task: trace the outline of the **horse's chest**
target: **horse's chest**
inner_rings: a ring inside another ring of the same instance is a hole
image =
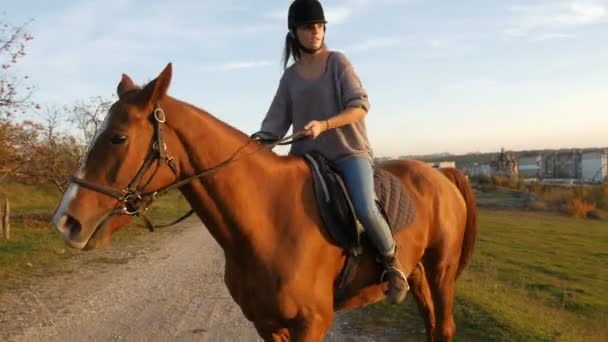
[[[227,287],[233,298],[240,307],[246,317],[252,321],[268,321],[281,320],[290,316],[293,311],[297,311],[293,305],[289,305],[288,295],[285,291],[285,289],[277,277],[272,275],[267,272],[254,269],[248,269],[231,266],[227,264],[225,272],[225,279]]]

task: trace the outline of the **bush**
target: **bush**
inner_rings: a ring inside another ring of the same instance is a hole
[[[498,190],[496,185],[492,184],[484,184],[480,185],[480,190],[483,192],[493,192]]]
[[[573,197],[591,203],[595,203],[597,208],[608,208],[608,184],[602,184],[604,185],[592,187],[588,186],[584,186],[578,187],[573,190]]]
[[[598,208],[608,209],[608,183],[606,183],[601,186],[594,189],[593,194],[593,199],[596,203]]]
[[[492,183],[501,187],[508,187],[510,181],[507,177],[501,176],[493,176],[492,179]]]
[[[557,209],[569,203],[569,201],[573,199],[573,197],[571,189],[565,188],[553,188],[549,189],[545,189],[544,194],[540,197],[548,203],[551,208]]]
[[[591,210],[587,215],[587,218],[597,220],[603,220],[603,216],[597,209],[593,209],[595,210]]]
[[[483,174],[481,174],[475,177],[477,181],[480,185],[489,184],[491,183],[491,178]]]
[[[533,182],[535,183],[530,183],[527,188],[530,193],[535,195],[537,196],[541,196],[544,194],[545,190],[545,186],[542,184],[538,182]]]
[[[550,208],[547,202],[542,200],[533,200],[528,203],[528,207],[530,210],[539,211],[546,211],[550,210]]]
[[[509,188],[509,189],[518,190],[522,191],[525,190],[525,185],[523,181],[524,180],[510,178],[503,176],[493,176],[491,180],[492,183],[500,187]]]
[[[585,186],[567,187],[535,183],[532,183],[525,186],[530,194],[530,200],[527,207],[532,210],[545,211],[558,211],[579,218],[592,217],[596,218],[600,216],[595,209],[597,208],[604,209],[608,209],[608,184],[596,187]]]
[[[577,218],[587,218],[589,213],[595,209],[596,207],[595,203],[586,202],[586,201],[577,198],[572,200],[568,204],[567,211],[570,216]]]

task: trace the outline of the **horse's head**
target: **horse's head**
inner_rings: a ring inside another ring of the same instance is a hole
[[[112,233],[128,223],[132,215],[137,215],[152,199],[155,191],[175,181],[178,171],[167,147],[169,141],[174,141],[175,137],[165,125],[165,115],[160,106],[166,99],[166,94],[171,78],[171,64],[169,64],[157,78],[142,88],[135,85],[128,76],[123,75],[117,89],[119,99],[111,107],[103,123],[91,145],[82,166],[73,179],[54,215],[52,222],[56,230],[70,246],[81,249],[90,249],[107,245]]]

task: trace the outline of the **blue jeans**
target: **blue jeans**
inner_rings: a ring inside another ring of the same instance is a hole
[[[395,243],[389,226],[377,206],[375,200],[375,194],[373,176],[373,169],[371,161],[364,157],[359,157],[354,156],[333,163],[341,173],[346,187],[354,207],[356,216],[361,223],[372,243],[381,255],[389,255],[394,251]]]

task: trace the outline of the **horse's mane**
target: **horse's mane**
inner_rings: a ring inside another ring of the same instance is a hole
[[[184,101],[179,100],[171,97],[172,100],[179,104],[184,106],[202,116],[206,119],[212,120],[215,123],[220,125],[224,128],[228,129],[231,134],[240,135],[244,137],[248,137],[244,132],[222,120],[210,113],[206,110]]]

